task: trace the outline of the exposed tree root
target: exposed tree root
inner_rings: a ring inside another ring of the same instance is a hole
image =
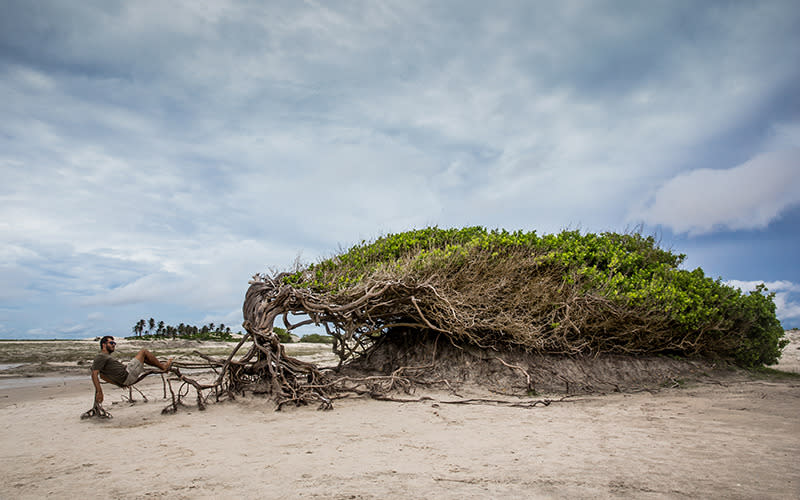
[[[81,419],[95,418],[106,419],[110,419],[114,417],[99,404],[95,403],[93,407],[81,415]]]
[[[423,401],[398,397],[396,393],[411,394],[417,386],[440,388],[458,396],[458,385],[468,381],[503,394],[530,395],[556,391],[568,396],[580,393],[637,389],[636,377],[651,372],[650,387],[681,376],[681,370],[693,370],[690,362],[664,370],[670,360],[653,361],[651,341],[655,338],[660,351],[686,350],[692,339],[673,337],[659,314],[623,309],[600,297],[581,294],[547,274],[533,277],[538,282],[505,283],[505,290],[487,290],[471,276],[454,276],[436,286],[429,282],[374,280],[337,294],[318,294],[307,288],[290,286],[281,275],[271,276],[256,275],[250,283],[243,307],[245,335],[225,360],[196,353],[206,361],[189,365],[176,363],[166,384],[171,402],[162,412],[175,413],[193,392],[194,403],[201,411],[210,403],[250,393],[268,396],[279,410],[287,406],[316,405],[319,410],[331,410],[335,400],[359,395],[387,401]],[[326,369],[288,356],[273,329],[279,317],[288,331],[310,323],[323,326],[334,339],[333,349],[339,360],[338,367]],[[545,406],[568,398],[521,401],[470,398],[437,402],[441,404],[491,404],[521,407]],[[467,295],[468,290],[495,298],[505,293],[525,303],[505,304],[492,311],[478,310],[493,302]],[[184,374],[181,369],[211,369],[213,379],[201,382],[196,375]],[[289,315],[307,314],[307,320],[291,325]],[[619,369],[612,368],[623,358],[632,362]],[[508,294],[508,289],[516,287],[516,294]],[[709,367],[696,365],[698,372]]]
[[[525,408],[534,408],[538,406],[548,406],[553,403],[570,402],[579,401],[571,396],[566,396],[556,399],[544,399],[519,401],[479,398],[474,398],[454,400],[439,400],[429,397],[423,397],[415,399],[400,398],[385,396],[374,398],[379,400],[405,403],[414,402],[421,402],[432,401],[434,407],[441,404],[458,405],[488,405],[512,407]]]

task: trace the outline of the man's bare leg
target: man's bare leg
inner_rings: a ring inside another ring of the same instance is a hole
[[[142,349],[136,354],[135,358],[139,360],[140,362],[156,367],[165,372],[169,371],[173,362],[171,358],[165,363],[161,363],[151,352],[146,349]]]

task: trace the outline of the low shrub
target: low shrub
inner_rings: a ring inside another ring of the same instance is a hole
[[[319,311],[342,311],[326,315],[338,339],[381,336],[393,324],[416,325],[482,346],[517,346],[537,352],[570,353],[612,352],[621,353],[660,353],[724,358],[746,367],[775,364],[785,343],[772,296],[763,285],[748,294],[706,276],[702,269],[687,270],[679,268],[686,256],[661,249],[653,238],[637,234],[563,232],[540,236],[533,232],[490,230],[479,227],[440,229],[435,227],[384,236],[370,243],[364,241],[343,253],[280,278]]]

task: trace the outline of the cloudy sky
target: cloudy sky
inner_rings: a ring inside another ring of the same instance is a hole
[[[64,1],[4,0],[0,30],[0,338],[65,338],[128,333],[137,319],[153,317],[168,324],[221,322],[238,328],[247,281],[254,273],[289,268],[296,259],[312,263],[364,239],[414,228],[476,225],[551,233],[567,228],[589,231],[623,231],[638,226],[660,238],[664,246],[689,255],[686,264],[747,289],[764,280],[775,293],[784,327],[800,326],[800,7],[795,0],[750,2],[640,1],[334,1]]]

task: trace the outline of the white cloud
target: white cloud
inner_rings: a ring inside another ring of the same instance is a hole
[[[636,216],[649,224],[665,225],[677,233],[704,234],[721,227],[733,230],[762,229],[789,208],[800,203],[800,149],[762,154],[736,167],[725,170],[699,169],[677,175],[658,188],[649,206]]]
[[[800,292],[800,285],[784,280],[772,281],[768,282],[762,281],[756,281],[728,280],[724,283],[747,292],[756,290],[757,285],[764,284],[770,292]]]
[[[250,277],[255,273],[267,271],[269,265],[288,268],[296,254],[293,249],[249,240],[236,241],[226,240],[203,244],[186,241],[178,242],[173,246],[157,248],[159,266],[150,268],[138,277],[120,286],[111,288],[97,275],[97,284],[103,287],[80,301],[81,305],[86,306],[171,303],[212,311],[227,310],[242,302]]]
[[[785,322],[788,320],[796,321],[800,320],[800,301],[790,299],[788,293],[777,293],[774,299],[776,306],[776,310],[778,318]],[[797,326],[794,324],[786,324],[785,326],[790,327]]]
[[[800,292],[800,285],[784,280],[768,282],[758,281],[751,281],[729,280],[724,283],[730,286],[740,289],[745,292],[754,291],[758,285],[762,284],[766,285],[768,291],[775,293],[774,301],[776,306],[776,314],[780,320],[785,321],[790,319],[795,320],[800,319],[800,297],[795,298],[794,294]],[[788,327],[793,325],[783,325]]]

